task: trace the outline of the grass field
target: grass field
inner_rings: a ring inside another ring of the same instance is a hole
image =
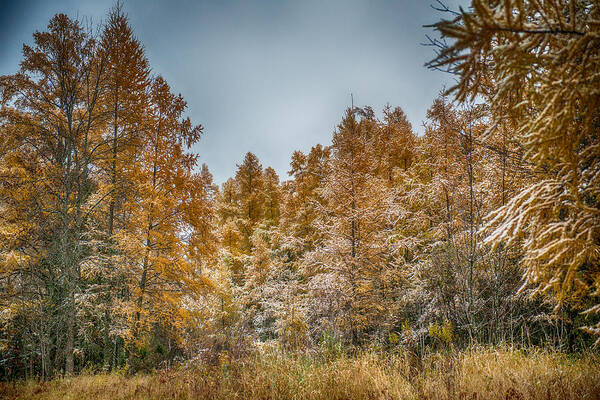
[[[543,351],[521,351],[505,349],[481,349],[466,352],[434,353],[420,358],[407,353],[391,354],[362,353],[354,356],[339,356],[335,357],[288,355],[278,353],[250,356],[242,360],[229,361],[225,356],[218,365],[188,365],[148,374],[129,377],[122,373],[88,375],[42,383],[30,382],[0,383],[0,398],[15,399],[291,399],[511,399],[600,399],[600,356],[591,354],[575,356]]]

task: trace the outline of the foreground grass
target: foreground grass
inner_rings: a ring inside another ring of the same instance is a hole
[[[343,356],[328,360],[278,354],[249,357],[243,360],[224,363],[218,366],[197,366],[160,371],[154,374],[126,377],[121,374],[107,374],[58,380],[41,384],[33,382],[0,383],[0,398],[17,399],[297,399],[542,399],[600,399],[600,357],[593,355],[574,357],[558,353],[542,352],[525,352],[503,349],[489,349],[450,354],[432,354],[420,359],[409,354],[389,355],[364,354],[352,357]]]

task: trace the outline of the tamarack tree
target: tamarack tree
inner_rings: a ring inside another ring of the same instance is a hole
[[[514,120],[517,129],[512,133],[523,147],[523,159],[535,167],[535,179],[515,196],[488,216],[488,242],[523,245],[526,283],[536,286],[539,292],[554,293],[559,307],[570,299],[587,307],[587,313],[597,313],[600,309],[596,300],[600,284],[600,202],[600,156],[598,119],[600,55],[597,50],[600,8],[595,1],[553,0],[543,2],[474,0],[469,11],[462,10],[452,21],[443,20],[435,25],[441,34],[452,41],[429,66],[446,67],[460,76],[458,83],[452,90],[460,102],[484,92],[486,82],[495,81],[495,95],[490,98],[495,128],[508,119]],[[588,328],[591,332],[600,334],[600,324]]]

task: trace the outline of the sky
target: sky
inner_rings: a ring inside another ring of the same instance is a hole
[[[193,122],[205,126],[203,137],[192,150],[199,154],[200,163],[207,163],[218,184],[233,176],[246,151],[255,152],[264,167],[272,166],[283,180],[287,179],[291,154],[295,150],[307,151],[318,143],[330,145],[333,131],[350,103],[353,94],[355,106],[369,105],[379,112],[388,103],[404,110],[417,133],[421,133],[427,109],[444,85],[452,85],[452,77],[444,73],[426,69],[423,64],[434,56],[433,49],[422,45],[433,29],[422,27],[446,16],[430,7],[436,0],[213,0],[124,0],[124,7],[136,35],[144,46],[154,75],[163,75],[175,93],[181,93],[188,104],[187,114]],[[53,0],[0,0],[0,75],[17,72],[23,43],[31,43],[33,31],[46,29],[49,19],[58,12],[98,24],[104,20],[114,0]],[[444,3],[454,9],[469,2],[462,0],[449,0]]]

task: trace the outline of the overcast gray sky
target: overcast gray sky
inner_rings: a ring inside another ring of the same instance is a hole
[[[252,151],[261,159],[263,166],[273,166],[283,179],[287,179],[290,156],[296,148],[306,152],[316,143],[329,144],[335,126],[350,103],[350,93],[354,93],[355,105],[372,105],[378,112],[386,103],[403,108],[417,132],[422,132],[421,125],[428,107],[444,84],[451,84],[449,75],[425,69],[422,65],[434,55],[432,49],[420,45],[431,30],[421,26],[437,21],[442,15],[429,7],[435,0],[360,0],[202,1],[183,0],[177,1],[125,0],[125,8],[137,37],[145,46],[153,73],[164,76],[175,92],[180,92],[188,102],[188,114],[195,123],[202,123],[206,132],[194,150],[208,166],[219,183],[232,176],[246,151]],[[34,0],[0,1],[0,75],[17,72],[23,42],[30,43],[34,30],[45,30],[49,19],[58,11],[73,17],[89,17],[99,23],[115,1],[83,0],[38,1]],[[465,0],[444,1],[451,6],[469,3]]]

